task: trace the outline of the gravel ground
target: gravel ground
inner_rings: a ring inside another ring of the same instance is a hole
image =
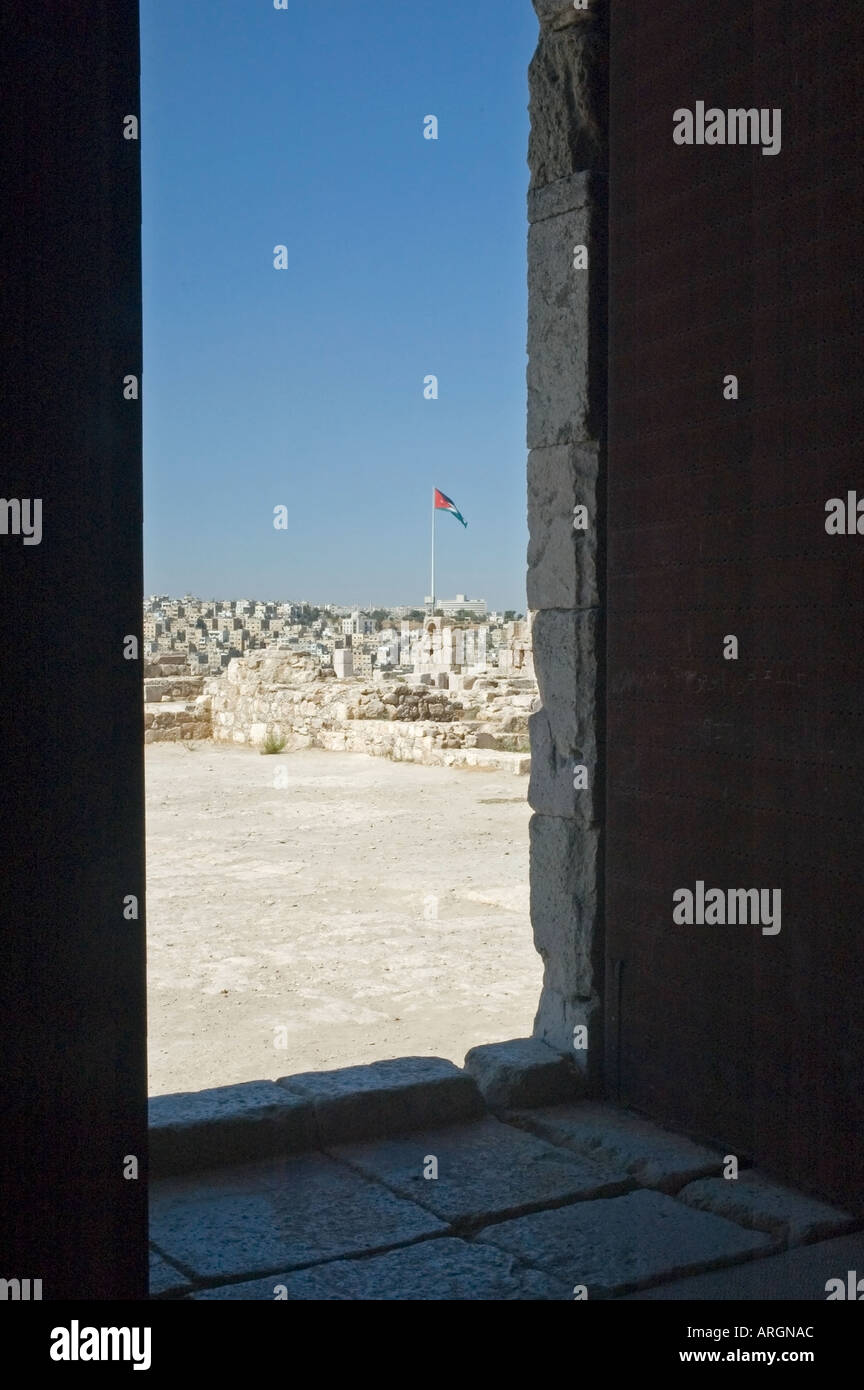
[[[438,768],[314,750],[265,757],[249,748],[200,744],[152,744],[147,747],[149,1086],[153,1094],[350,1065],[401,1055],[440,1055],[460,1063],[472,1045],[530,1034],[543,973],[533,946],[528,911],[528,779],[500,773]]]

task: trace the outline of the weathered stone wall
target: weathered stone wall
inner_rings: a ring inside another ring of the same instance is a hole
[[[171,675],[167,677],[153,678],[144,678],[144,704],[153,704],[168,700],[191,700],[203,693],[204,677]]]
[[[200,696],[195,702],[167,702],[145,707],[144,717],[145,731],[145,743],[168,741],[203,740],[212,738],[212,728],[209,696]]]
[[[144,681],[144,713],[145,743],[172,741],[209,739],[212,735],[211,720],[211,699],[203,691],[204,678],[175,675],[157,678],[146,677]]]
[[[307,663],[294,655],[257,653],[231,661],[224,675],[207,681],[205,688],[212,705],[213,740],[259,746],[269,733],[284,741],[286,751],[309,747],[356,752],[431,765],[501,768],[518,773],[529,771],[528,719],[537,697],[532,681],[482,676],[461,678],[457,692],[426,684],[378,683],[311,675]]]
[[[537,50],[529,70],[531,129],[529,149],[528,326],[528,606],[533,614],[534,663],[542,707],[531,716],[531,914],[536,945],[546,967],[534,1034],[572,1054],[590,1082],[598,1076],[603,1047],[599,1023],[602,964],[600,917],[602,906],[602,620],[600,584],[606,389],[606,119],[605,100],[608,45],[605,3],[593,3],[588,11],[575,10],[571,0],[533,0],[541,26]],[[588,1026],[588,1047],[574,1052],[574,1027]],[[587,530],[574,530],[574,507],[587,506]],[[576,268],[576,247],[587,249],[587,268]],[[577,768],[584,766],[586,786],[577,790]]]
[[[189,673],[188,662],[185,654],[168,652],[159,654],[157,659],[152,658],[145,660],[143,673],[145,678],[153,678],[181,676],[186,677]]]

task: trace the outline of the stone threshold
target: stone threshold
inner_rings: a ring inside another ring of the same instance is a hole
[[[358,1140],[467,1120],[510,1108],[539,1106],[576,1099],[580,1094],[580,1078],[574,1064],[535,1038],[477,1047],[468,1053],[464,1070],[448,1060],[432,1057],[408,1057],[322,1072],[312,1072],[203,1090],[155,1096],[149,1100],[150,1176],[164,1177],[241,1162],[306,1151],[342,1141]]]
[[[695,1298],[825,1298],[823,1271],[844,1259],[864,1271],[864,1239],[855,1218],[744,1167],[735,1181],[724,1178],[724,1155],[629,1113],[584,1097],[574,1064],[534,1038],[473,1048],[463,1069],[444,1059],[416,1057],[151,1099],[151,1296],[176,1299],[401,1300],[556,1300],[648,1297]]]

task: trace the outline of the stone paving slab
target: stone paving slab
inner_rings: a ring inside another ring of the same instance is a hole
[[[530,1215],[485,1228],[476,1238],[513,1253],[517,1258],[564,1281],[572,1290],[578,1285],[586,1286],[588,1299],[606,1298],[688,1272],[697,1272],[750,1256],[754,1252],[771,1247],[770,1239],[763,1234],[745,1230],[715,1215],[695,1210],[660,1192],[639,1190],[620,1197],[575,1204]]]
[[[465,1056],[465,1069],[475,1080],[487,1105],[495,1112],[510,1108],[548,1105],[577,1099],[581,1088],[581,1080],[571,1060],[536,1038],[524,1038],[473,1047]]]
[[[583,1102],[575,1104],[509,1112],[504,1118],[545,1140],[591,1158],[620,1166],[640,1185],[672,1193],[698,1178],[717,1175],[723,1170],[721,1155],[628,1112],[601,1103]]]
[[[173,1093],[149,1098],[149,1160],[151,1177],[176,1174],[316,1147],[312,1105],[269,1080],[225,1086],[196,1092]]]
[[[698,1209],[713,1212],[749,1229],[761,1230],[792,1246],[840,1235],[857,1224],[854,1217],[823,1202],[776,1183],[753,1169],[741,1173],[737,1179],[710,1178],[691,1183],[678,1194],[680,1200]]]
[[[485,1106],[473,1078],[449,1060],[433,1057],[407,1057],[330,1071],[306,1073],[280,1078],[278,1084],[286,1093],[312,1105],[320,1144],[331,1144],[442,1124],[451,1124],[485,1115]]]
[[[156,1298],[174,1294],[188,1293],[192,1286],[189,1280],[157,1251],[151,1248],[149,1256],[149,1294],[151,1298]]]
[[[474,1222],[556,1202],[621,1193],[633,1187],[633,1181],[620,1167],[594,1162],[553,1147],[520,1130],[490,1118],[473,1124],[426,1131],[399,1138],[334,1148],[333,1154],[450,1222]],[[438,1178],[423,1177],[428,1158],[436,1158]]]
[[[566,1286],[547,1275],[524,1266],[509,1255],[490,1246],[473,1245],[459,1239],[439,1238],[369,1259],[335,1261],[306,1270],[192,1293],[193,1300],[275,1300],[277,1286],[285,1286],[279,1297],[290,1300],[418,1301],[422,1300],[559,1301],[571,1296]]]
[[[183,1179],[169,1179],[150,1185],[151,1238],[165,1256],[197,1280],[211,1281],[255,1276],[366,1251],[376,1251],[446,1231],[446,1227],[431,1214],[325,1155],[315,1154]]]
[[[629,1295],[621,1301],[649,1300],[705,1301],[825,1301],[827,1297],[826,1283],[838,1277],[848,1285],[849,1270],[864,1281],[864,1232],[815,1244],[801,1246],[764,1259],[662,1285]],[[858,1293],[858,1301],[864,1300],[864,1283]]]

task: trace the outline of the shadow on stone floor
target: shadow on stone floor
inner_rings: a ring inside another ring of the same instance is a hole
[[[755,1299],[826,1299],[826,1281],[864,1267],[864,1237],[855,1218],[744,1167],[737,1179],[723,1178],[724,1155],[620,1109],[582,1097],[574,1065],[536,1039],[524,1039],[472,1049],[463,1070],[440,1058],[409,1058],[151,1099],[151,1297],[200,1300],[390,1300]]]

